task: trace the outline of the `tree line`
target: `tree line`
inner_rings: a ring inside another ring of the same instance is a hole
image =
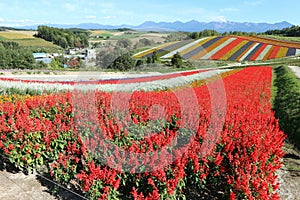
[[[220,33],[215,30],[211,30],[207,29],[208,30],[199,31],[201,32],[196,32],[188,33],[188,37],[192,38],[193,39],[198,39],[203,37],[218,36],[225,36],[229,35],[242,36],[250,36],[258,34],[254,32],[253,32],[233,31]]]
[[[25,69],[32,69],[36,67],[34,58],[31,50],[21,47],[20,47],[18,43],[9,41],[0,41],[0,68],[3,69],[10,69],[14,68]]]
[[[57,45],[62,47],[63,48],[83,47],[87,47],[89,44],[88,39],[89,33],[90,32],[79,29],[64,29],[56,28],[45,26],[38,26],[37,32],[35,35],[35,37],[41,38],[47,41],[52,42]]]
[[[292,27],[282,29],[282,30],[275,29],[273,30],[269,30],[264,33],[264,34],[269,35],[281,35],[291,37],[300,37],[300,26],[293,25]]]

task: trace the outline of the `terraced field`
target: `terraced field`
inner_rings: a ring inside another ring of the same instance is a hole
[[[300,43],[294,42],[290,42],[256,36],[217,36],[213,37],[207,37],[196,40],[187,40],[170,43],[166,44],[147,50],[138,53],[133,56],[136,58],[145,58],[151,56],[155,50],[163,59],[170,59],[175,53],[179,52],[182,57],[186,59],[192,59],[196,60],[203,59],[218,60],[241,61],[266,60],[291,56],[296,56],[300,55]]]

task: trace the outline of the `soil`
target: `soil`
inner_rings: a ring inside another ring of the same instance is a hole
[[[52,192],[54,183],[49,182],[47,177],[42,177],[38,174],[34,173],[27,175],[21,172],[18,172],[11,169],[7,169],[2,166],[0,169],[0,199],[11,200],[55,200],[59,199],[64,200],[80,200],[85,199],[74,194],[70,192],[66,189],[61,188],[57,194],[53,195]],[[279,193],[282,200],[300,200],[300,171],[294,170],[288,170],[285,166],[282,169],[278,171],[279,179],[278,179],[281,186],[279,190]]]
[[[3,200],[58,200],[56,199],[63,200],[80,200],[84,199],[80,193],[77,195],[72,192],[67,188],[57,187],[60,189],[56,189],[56,193],[53,192],[55,188],[55,184],[48,175],[41,175],[35,172],[29,174],[25,174],[13,166],[9,164],[4,163],[2,158],[0,158],[0,199]]]

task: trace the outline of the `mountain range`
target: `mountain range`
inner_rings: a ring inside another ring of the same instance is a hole
[[[223,32],[235,31],[252,32],[264,32],[268,30],[281,29],[290,27],[294,24],[284,21],[280,22],[271,24],[272,23],[262,23],[240,22],[233,22],[229,21],[219,22],[201,22],[194,20],[186,22],[177,21],[173,22],[159,22],[147,21],[141,24],[136,26],[130,25],[121,25],[117,26],[109,25],[105,25],[97,23],[87,23],[64,25],[66,24],[43,24],[48,26],[60,28],[72,28],[89,29],[87,30],[96,29],[104,29],[108,30],[112,29],[127,28],[133,29],[139,31],[160,31],[158,32],[167,31],[181,31],[190,32],[201,31],[207,29],[212,29],[222,33]],[[29,29],[37,29],[38,25],[34,25],[32,26],[26,26],[18,27],[16,28]]]

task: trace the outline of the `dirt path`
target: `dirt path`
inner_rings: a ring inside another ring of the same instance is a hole
[[[25,200],[29,199],[36,200],[53,200],[56,198],[46,191],[48,190],[47,187],[41,185],[41,183],[36,179],[36,175],[32,174],[28,175],[26,175],[20,172],[18,173],[13,173],[5,171],[0,171],[0,199],[11,200]]]
[[[300,81],[300,67],[298,66],[289,66],[290,69],[298,78]]]
[[[300,198],[300,173],[295,172],[291,172],[284,167],[278,171],[280,187],[279,191],[280,199],[283,200],[299,200]]]
[[[48,187],[41,183],[36,174],[26,175],[20,172],[16,173],[11,172],[7,172],[8,171],[4,170],[0,171],[0,199],[11,200],[43,200],[72,199],[80,200],[84,199],[66,192],[59,196],[54,196],[50,194],[49,185]],[[300,176],[294,177],[294,174],[290,172],[283,168],[284,169],[279,170],[279,182],[281,186],[279,192],[281,200],[300,200]]]
[[[71,192],[66,188],[60,187],[56,195],[53,195],[52,192],[56,183],[51,180],[47,175],[44,176],[37,173],[32,173],[28,175],[21,172],[15,168],[11,165],[4,163],[3,159],[4,158],[0,157],[0,200],[59,200],[80,200],[85,199]]]

